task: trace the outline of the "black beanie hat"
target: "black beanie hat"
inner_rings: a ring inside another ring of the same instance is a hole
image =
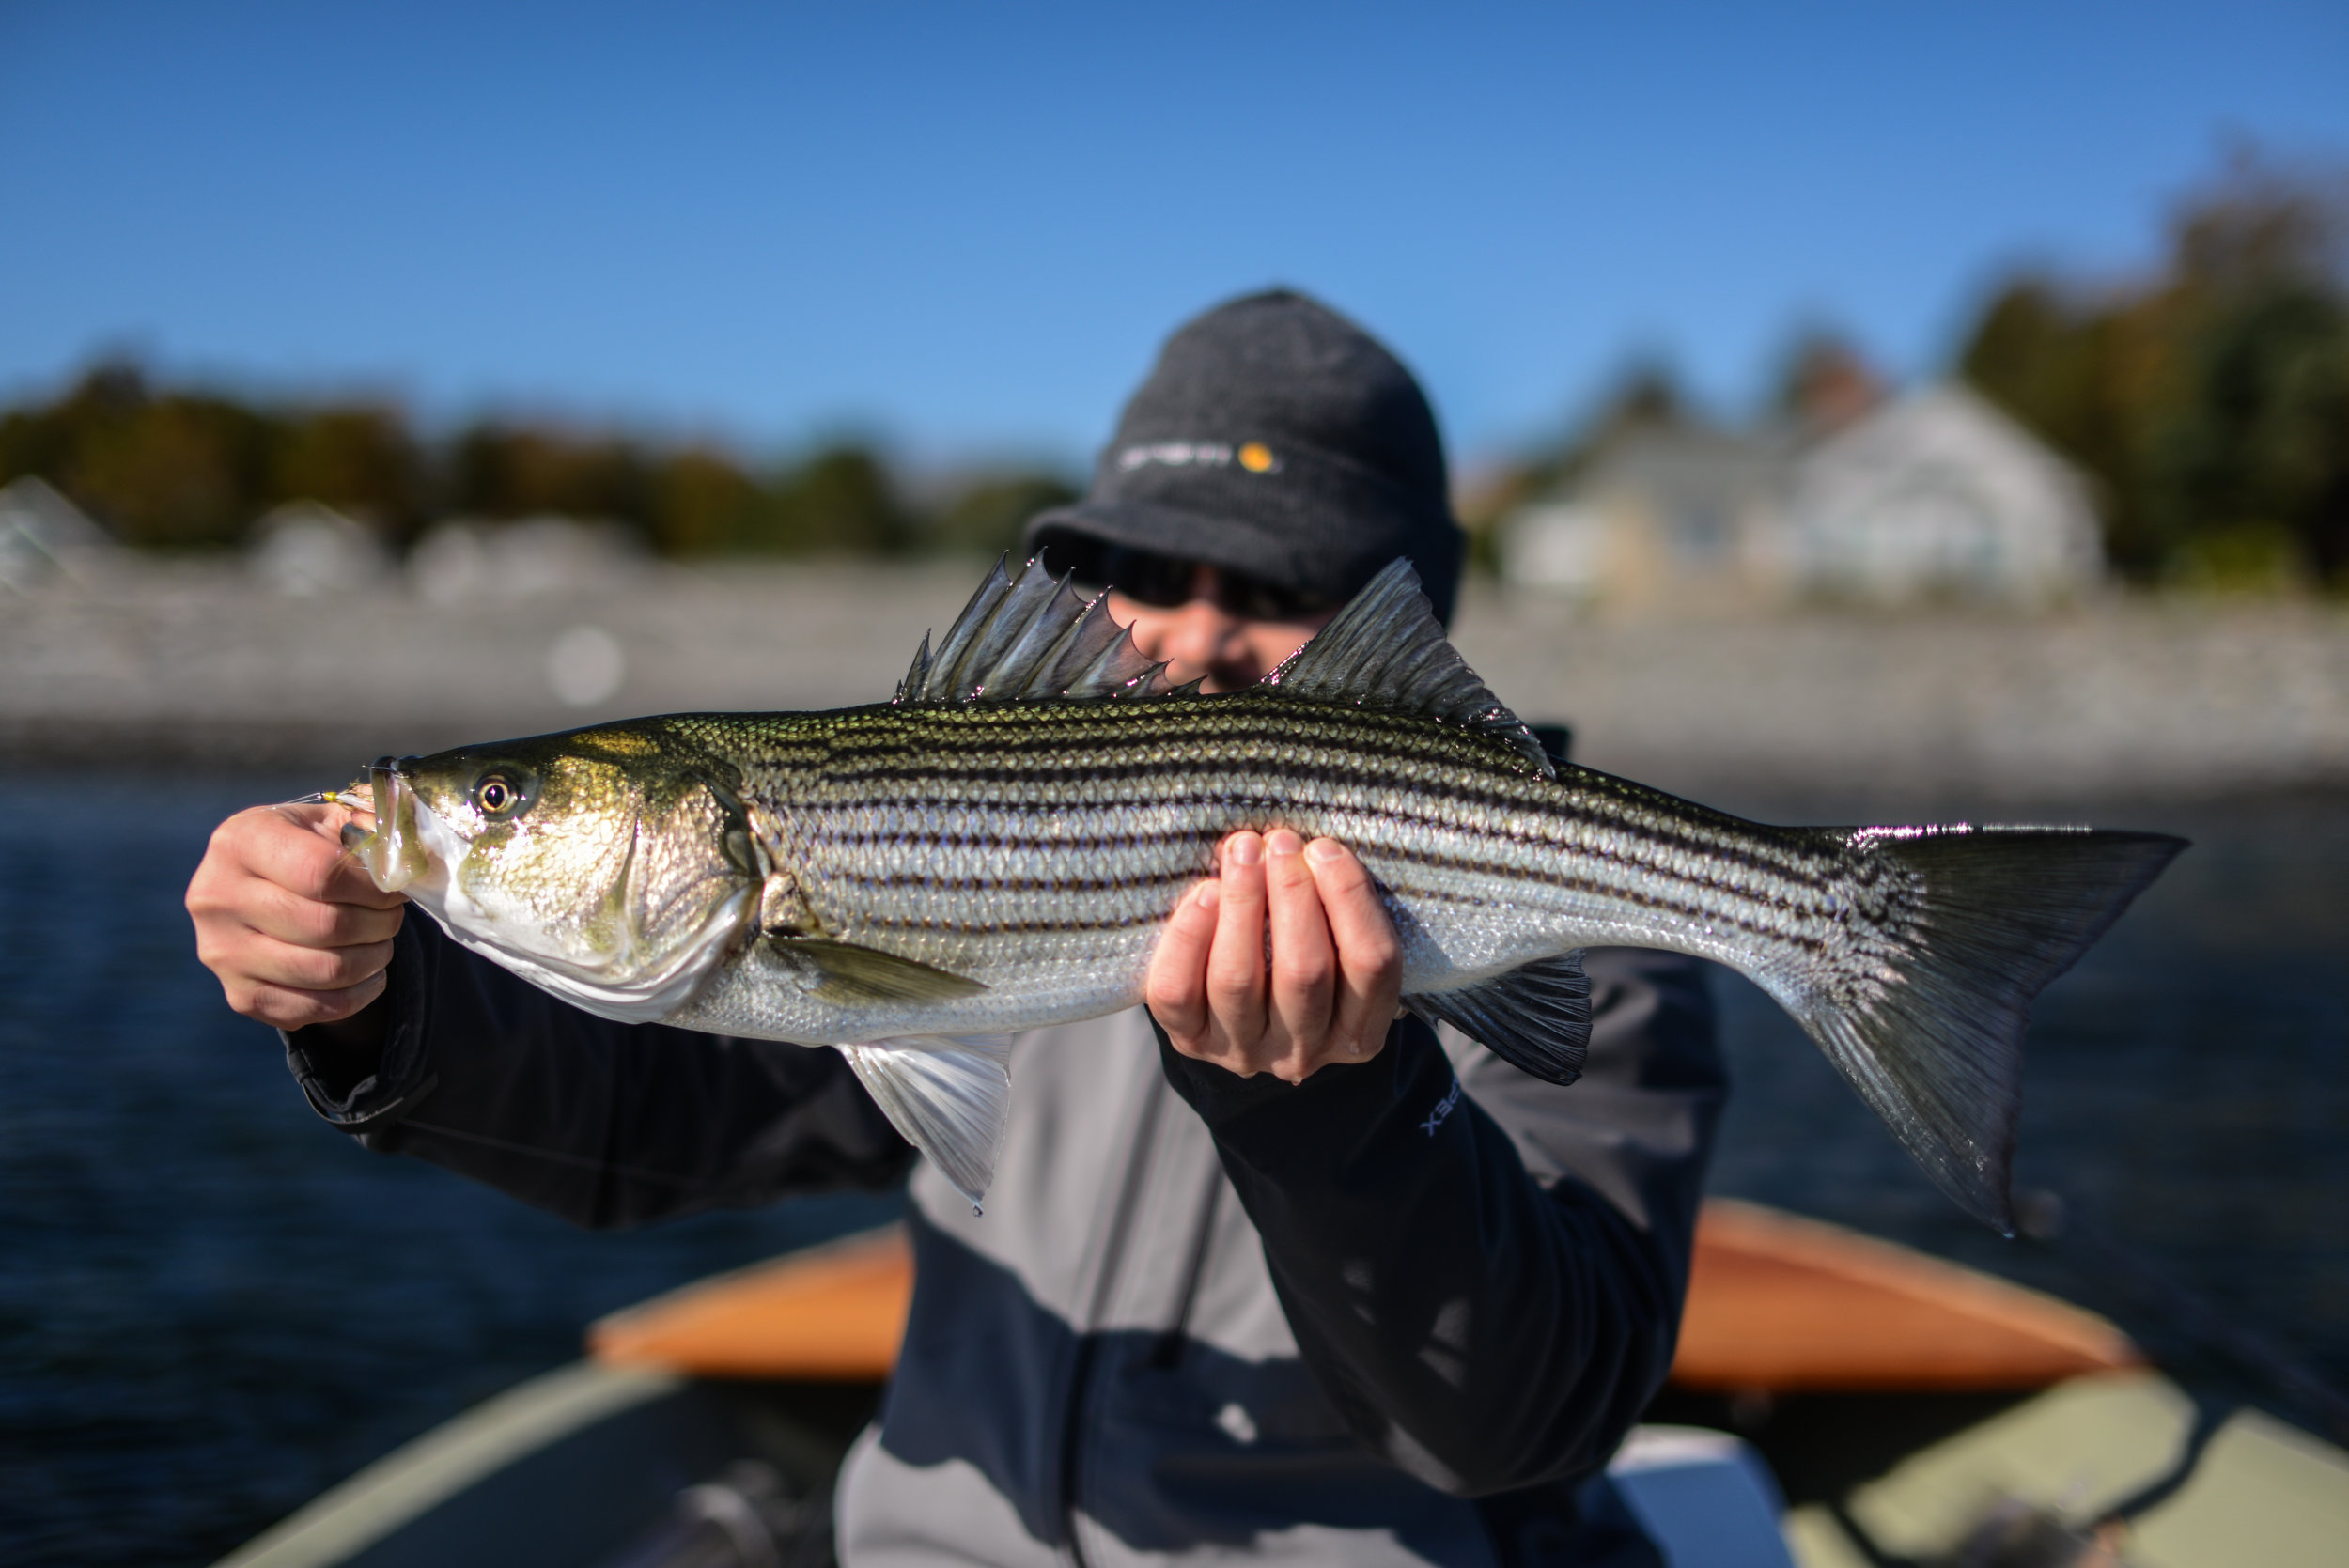
[[[1444,456],[1431,409],[1416,381],[1390,351],[1351,322],[1301,294],[1279,289],[1229,301],[1177,329],[1127,407],[1082,501],[1038,514],[1026,525],[1025,545],[1057,569],[1112,543],[1226,567],[1286,588],[1342,602],[1397,555],[1409,557],[1438,614],[1450,618],[1465,540],[1451,514]]]

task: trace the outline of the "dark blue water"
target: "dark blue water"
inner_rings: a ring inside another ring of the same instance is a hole
[[[2029,1039],[2015,1187],[2052,1189],[2101,1241],[2007,1242],[1970,1221],[1938,1195],[1776,1005],[1741,979],[1717,974],[1735,1085],[1713,1187],[1839,1220],[2056,1292],[2118,1318],[2178,1372],[2309,1422],[2313,1412],[2277,1399],[2190,1321],[2196,1300],[2341,1389],[2349,1389],[2349,798],[2166,808],[2070,809],[2033,816],[2173,831],[2195,841],[2104,939],[2037,1001]]]
[[[229,1014],[194,956],[179,895],[210,825],[232,808],[300,784],[55,776],[0,778],[0,1558],[12,1563],[201,1564],[371,1459],[502,1387],[573,1357],[588,1319],[671,1285],[885,1217],[887,1199],[841,1200],[714,1216],[636,1234],[590,1235],[424,1167],[367,1155],[311,1118],[286,1075],[273,1035]],[[2126,825],[2171,828],[2201,841],[2097,952],[2042,1001],[2032,1042],[2020,1179],[2068,1190],[2110,1235],[2346,1382],[2349,1363],[2349,800],[2125,814]],[[2087,1299],[2190,1357],[2192,1339],[2064,1250],[2004,1243],[1973,1227],[1933,1192],[1811,1048],[1750,987],[1723,979],[1738,1090],[1715,1185],[1909,1240]]]

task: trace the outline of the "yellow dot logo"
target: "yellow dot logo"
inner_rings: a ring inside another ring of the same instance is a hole
[[[1241,466],[1252,473],[1262,474],[1271,471],[1275,466],[1276,459],[1270,449],[1262,443],[1252,442],[1241,446],[1237,453],[1237,458]]]

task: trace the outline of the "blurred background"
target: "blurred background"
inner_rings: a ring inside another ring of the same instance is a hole
[[[2349,13],[2320,4],[1975,5],[1942,16],[1836,8],[1337,7],[677,7],[134,5],[0,4],[0,1546],[21,1562],[202,1562],[399,1441],[576,1349],[586,1319],[663,1287],[887,1215],[883,1195],[590,1237],[428,1171],[366,1156],[307,1115],[267,1032],[229,1016],[194,956],[179,896],[213,822],[241,805],[339,784],[371,756],[670,707],[814,707],[877,699],[1031,512],[1069,496],[1167,330],[1221,297],[1278,283],[1312,290],[1387,339],[1424,380],[1444,424],[1476,567],[1456,629],[1468,657],[1521,712],[1575,725],[1579,761],[1781,820],[2049,816],[2186,832],[2199,844],[2036,1015],[2021,1167],[2148,1272],[1969,1229],[1759,994],[1720,976],[1739,1087],[1715,1185],[1955,1255],[2111,1312],[2193,1377],[2245,1379],[2174,1305],[2182,1289],[2320,1378],[2349,1382]]]

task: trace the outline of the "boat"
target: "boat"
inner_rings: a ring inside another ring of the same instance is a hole
[[[1701,1214],[1683,1334],[1670,1382],[1609,1470],[1674,1568],[1778,1563],[1821,1568],[1943,1563],[1996,1568],[2127,1563],[2134,1568],[2336,1568],[2349,1561],[2349,1452],[2258,1409],[2200,1400],[2165,1376],[2112,1322],[2049,1296],[1824,1221],[1718,1197]],[[594,1323],[582,1360],[523,1383],[394,1452],[221,1560],[217,1568],[456,1568],[524,1562],[557,1568],[811,1568],[831,1560],[829,1489],[843,1452],[875,1410],[906,1322],[913,1268],[903,1229],[890,1226],[690,1284]]]

